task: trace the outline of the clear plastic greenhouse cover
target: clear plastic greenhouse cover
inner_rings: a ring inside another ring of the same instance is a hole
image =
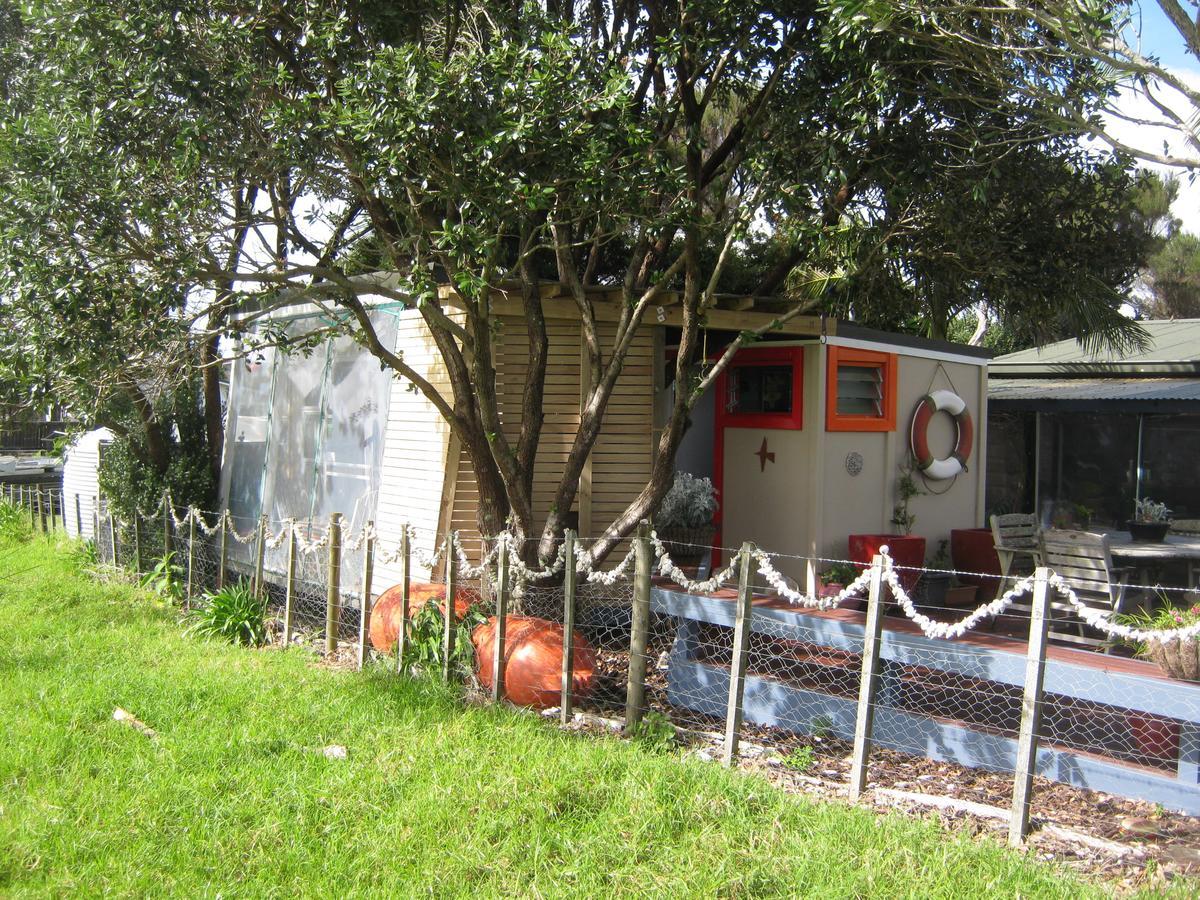
[[[252,529],[261,510],[275,523],[288,518],[308,520],[322,530],[331,512],[342,512],[346,529],[356,529],[374,516],[381,475],[382,453],[391,383],[390,372],[349,336],[344,335],[325,341],[310,353],[263,351],[238,362],[233,381],[227,432],[229,439],[223,471],[223,495],[240,531]],[[374,312],[371,319],[384,346],[394,348],[397,333],[396,318],[384,312]],[[285,329],[289,337],[298,338],[326,324],[315,315],[296,318]],[[267,553],[266,568],[281,573],[286,565],[286,544]],[[231,556],[247,555],[248,550],[231,550]],[[356,572],[344,570],[344,578],[356,577]]]

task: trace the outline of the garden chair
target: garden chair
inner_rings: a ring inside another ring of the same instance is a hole
[[[1068,582],[1080,600],[1089,607],[1105,613],[1120,613],[1125,602],[1130,570],[1113,566],[1107,535],[1087,532],[1049,529],[1041,533],[1041,563]],[[1107,653],[1111,646],[1109,639],[1087,628],[1064,597],[1053,591],[1051,598],[1051,620],[1049,628],[1051,639],[1102,649]]]
[[[997,591],[997,597],[1020,578],[1030,575],[1041,562],[1040,527],[1036,516],[1032,514],[991,515],[990,524],[1001,573],[1001,577]]]

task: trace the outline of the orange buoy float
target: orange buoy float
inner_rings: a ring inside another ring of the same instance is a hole
[[[951,390],[937,390],[921,398],[914,411],[910,431],[910,447],[919,470],[929,478],[941,480],[953,478],[967,469],[967,462],[973,447],[973,422],[964,400]],[[956,445],[950,455],[944,458],[936,458],[929,448],[928,433],[929,424],[937,412],[946,412],[954,419],[957,431]]]
[[[506,622],[503,681],[505,696],[514,704],[542,709],[558,706],[561,700],[564,625],[541,618],[511,615]],[[596,665],[595,650],[576,630],[573,634],[573,671],[572,694],[576,699],[585,696],[593,689]],[[496,618],[492,617],[476,628],[472,636],[477,661],[479,681],[487,691],[492,687]]]
[[[377,600],[372,608],[370,624],[370,641],[373,648],[380,652],[392,652],[398,639],[401,617],[402,585],[397,584],[387,589]],[[424,583],[410,583],[408,615],[411,620],[429,601],[435,601],[439,609],[445,614],[445,585]],[[477,597],[468,589],[460,589],[455,591],[454,612],[456,620],[462,620]]]

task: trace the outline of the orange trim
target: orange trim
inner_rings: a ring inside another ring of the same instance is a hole
[[[827,345],[826,408],[826,430],[832,432],[886,432],[896,430],[898,356],[890,353]],[[852,415],[838,415],[837,410],[837,371],[840,364],[877,367],[881,369],[883,393],[883,413],[882,417]]]

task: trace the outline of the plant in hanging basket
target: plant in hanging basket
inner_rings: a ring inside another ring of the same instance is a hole
[[[1168,676],[1183,680],[1200,681],[1200,640],[1194,637],[1183,639],[1175,637],[1162,640],[1152,640],[1136,645],[1137,656],[1152,660]],[[1163,591],[1158,591],[1163,604],[1153,611],[1143,611],[1121,618],[1124,623],[1145,630],[1175,630],[1185,628],[1200,622],[1200,602],[1195,602],[1189,607],[1171,606]]]
[[[709,478],[696,476],[685,472],[676,472],[672,485],[664,499],[654,520],[655,530],[667,551],[678,563],[697,563],[711,544],[716,530],[713,519],[718,507],[714,486]]]

